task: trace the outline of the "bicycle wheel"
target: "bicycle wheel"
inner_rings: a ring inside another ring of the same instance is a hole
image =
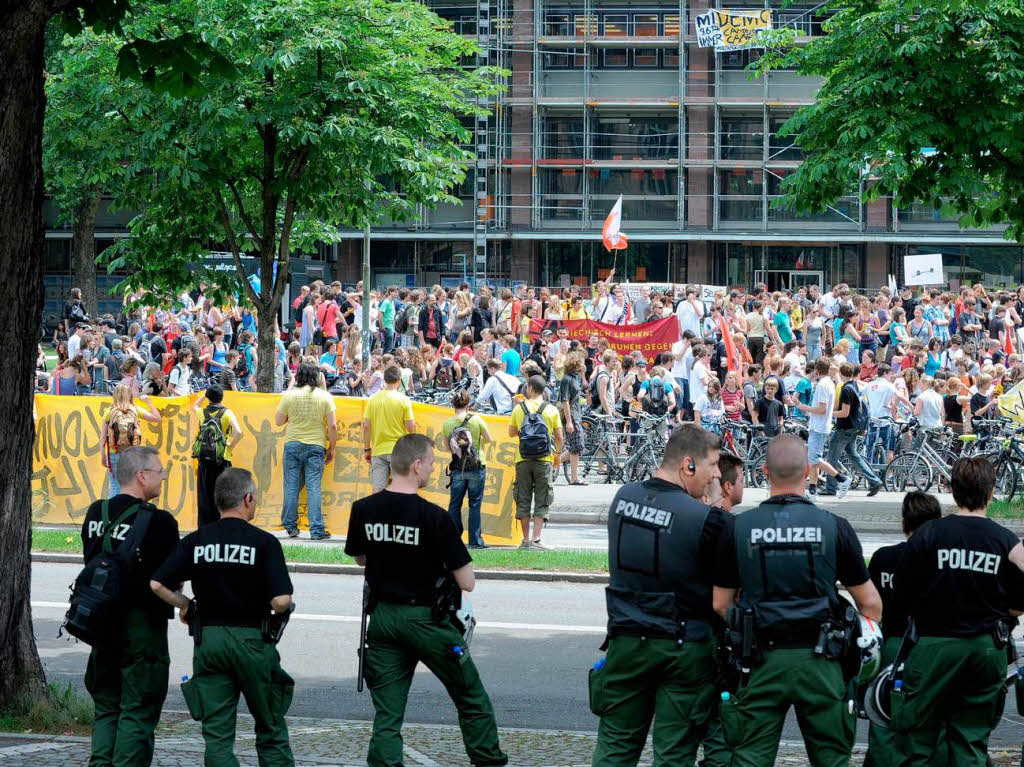
[[[1020,462],[1012,458],[1007,457],[996,464],[994,499],[1002,501],[1008,501],[1013,499],[1017,486],[1018,476],[1022,469]]]
[[[884,489],[890,492],[905,492],[909,490],[927,491],[933,483],[934,477],[931,466],[916,454],[912,453],[903,453],[892,460],[886,468],[882,478]]]

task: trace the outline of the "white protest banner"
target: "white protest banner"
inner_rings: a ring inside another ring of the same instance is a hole
[[[672,295],[674,286],[670,283],[620,283],[619,287],[621,287],[627,299],[633,301],[639,298],[644,287],[648,287],[651,294],[658,293],[665,295]]]
[[[706,304],[710,304],[714,302],[719,292],[724,297],[728,295],[728,288],[724,286],[705,285],[701,285],[698,297],[700,301]]]
[[[942,254],[920,254],[916,255],[909,255],[904,257],[904,284],[908,286],[921,285],[938,285],[944,282],[943,275]]]
[[[760,43],[760,36],[763,31],[772,30],[772,12],[768,9],[757,11],[734,11],[712,9],[703,14],[694,16],[698,47],[714,47],[716,51],[738,50],[757,47],[763,47]]]

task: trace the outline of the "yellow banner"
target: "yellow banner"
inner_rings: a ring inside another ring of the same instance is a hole
[[[1016,423],[1024,425],[1024,380],[1006,392],[998,397],[998,407],[1002,415],[1011,419]]]
[[[35,523],[80,523],[88,506],[109,492],[109,472],[101,465],[102,425],[111,404],[109,398],[36,395],[36,432],[32,481],[32,516]],[[259,493],[256,524],[267,529],[279,529],[283,495],[283,468],[284,428],[273,424],[279,395],[225,392],[224,404],[234,412],[244,435],[233,451],[232,465],[253,471]],[[195,462],[190,456],[202,414],[191,409],[192,397],[152,399],[163,418],[159,425],[142,421],[143,444],[157,448],[168,474],[157,505],[175,515],[182,529],[195,529],[197,515]],[[352,502],[371,493],[369,469],[362,452],[361,421],[366,399],[336,397],[338,436],[335,460],[327,466],[321,487],[326,528],[336,535],[346,535]],[[508,436],[509,417],[483,416],[494,442],[484,447],[487,476],[482,509],[482,528],[487,543],[506,544],[519,543],[512,488],[515,475],[516,440]],[[450,409],[413,403],[417,430],[433,438],[437,451],[436,471],[429,486],[420,493],[447,510],[449,499],[447,469],[449,453],[442,437],[442,422],[453,414]],[[463,505],[464,519],[468,509],[468,498]]]

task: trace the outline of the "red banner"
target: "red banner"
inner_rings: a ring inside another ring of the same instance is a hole
[[[680,335],[678,320],[674,316],[657,321],[636,325],[619,325],[604,323],[593,320],[567,320],[563,321],[530,319],[530,336],[533,341],[545,330],[556,332],[561,326],[568,329],[570,339],[578,339],[585,345],[590,334],[595,333],[609,341],[610,348],[622,356],[635,351],[641,351],[650,363],[661,352],[669,352]]]

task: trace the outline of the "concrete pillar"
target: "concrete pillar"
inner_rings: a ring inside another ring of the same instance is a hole
[[[872,290],[880,287],[886,284],[889,271],[891,245],[886,243],[868,243],[865,247],[865,287]]]
[[[538,257],[539,243],[527,240],[512,240],[507,243],[510,262],[510,280],[515,281],[523,281],[530,285],[537,284],[539,277],[539,261]]]

